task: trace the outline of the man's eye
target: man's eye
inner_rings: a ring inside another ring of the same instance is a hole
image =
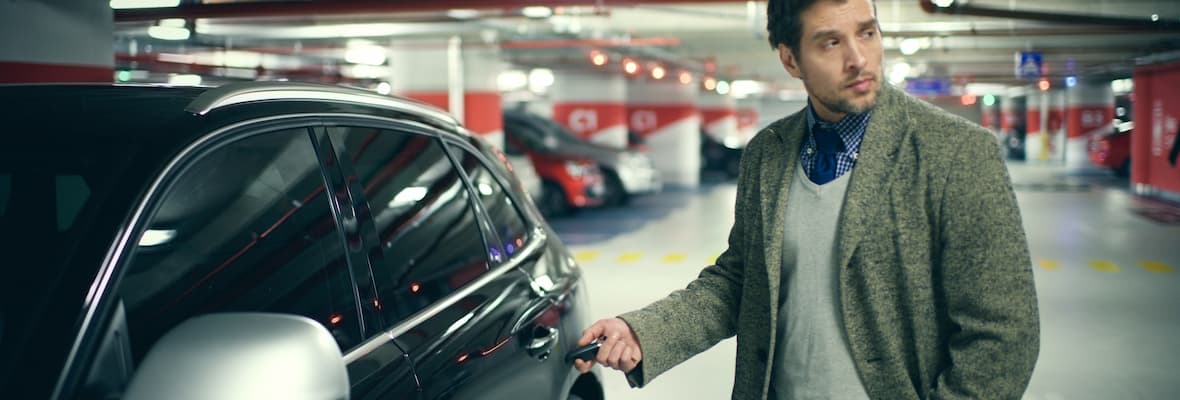
[[[840,41],[832,39],[834,40],[829,40],[823,43],[823,48],[828,48],[833,47],[839,44],[839,42]]]

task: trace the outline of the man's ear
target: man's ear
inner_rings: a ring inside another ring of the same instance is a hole
[[[781,43],[777,45],[777,49],[781,63],[791,76],[797,78],[801,79],[801,73],[798,64],[798,62],[792,49]]]

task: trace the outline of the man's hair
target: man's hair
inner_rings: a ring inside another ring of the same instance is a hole
[[[780,44],[784,44],[797,54],[802,32],[801,13],[819,0],[769,0],[767,6],[767,26],[770,46],[776,50]]]
[[[829,0],[769,0],[767,6],[767,28],[769,35],[769,42],[772,49],[777,49],[779,44],[784,44],[791,49],[794,54],[798,55],[803,25],[801,15],[804,11],[819,1],[831,1]],[[876,5],[874,0],[873,4],[874,10]],[[848,0],[838,0],[843,2]]]

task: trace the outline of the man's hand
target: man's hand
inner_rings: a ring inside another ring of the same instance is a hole
[[[579,346],[587,345],[597,338],[605,338],[600,341],[601,345],[594,360],[590,361],[574,360],[575,368],[582,373],[588,372],[596,362],[617,370],[627,373],[634,369],[642,359],[642,354],[639,343],[634,333],[622,319],[616,318],[609,318],[597,321],[584,331],[577,344]]]

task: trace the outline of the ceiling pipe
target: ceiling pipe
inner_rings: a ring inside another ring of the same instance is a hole
[[[456,9],[492,10],[516,9],[533,6],[562,7],[585,6],[604,8],[611,6],[632,6],[642,4],[730,3],[740,3],[732,0],[513,0],[488,1],[484,0],[358,0],[336,1],[319,0],[315,1],[293,1],[195,4],[184,4],[174,7],[169,7],[114,10],[114,22],[152,21],[173,18],[237,18],[358,15],[389,14],[420,12],[443,12]]]
[[[500,48],[511,49],[531,49],[554,48],[589,47],[624,47],[647,46],[678,46],[680,42],[679,38],[663,37],[658,37],[654,38],[637,38],[626,40],[596,39],[541,40],[505,41],[500,43]]]
[[[1174,18],[1166,18],[1161,16],[1154,22],[1150,17],[1138,18],[1116,17],[1093,15],[1056,13],[1003,9],[976,5],[960,0],[950,0],[948,5],[942,6],[935,4],[933,0],[919,0],[920,7],[926,12],[932,14],[940,13],[944,14],[1017,19],[1076,25],[1090,25],[1110,27],[1118,27],[1124,29],[1140,31],[1156,31],[1160,32],[1171,31],[1180,31],[1180,22]]]

